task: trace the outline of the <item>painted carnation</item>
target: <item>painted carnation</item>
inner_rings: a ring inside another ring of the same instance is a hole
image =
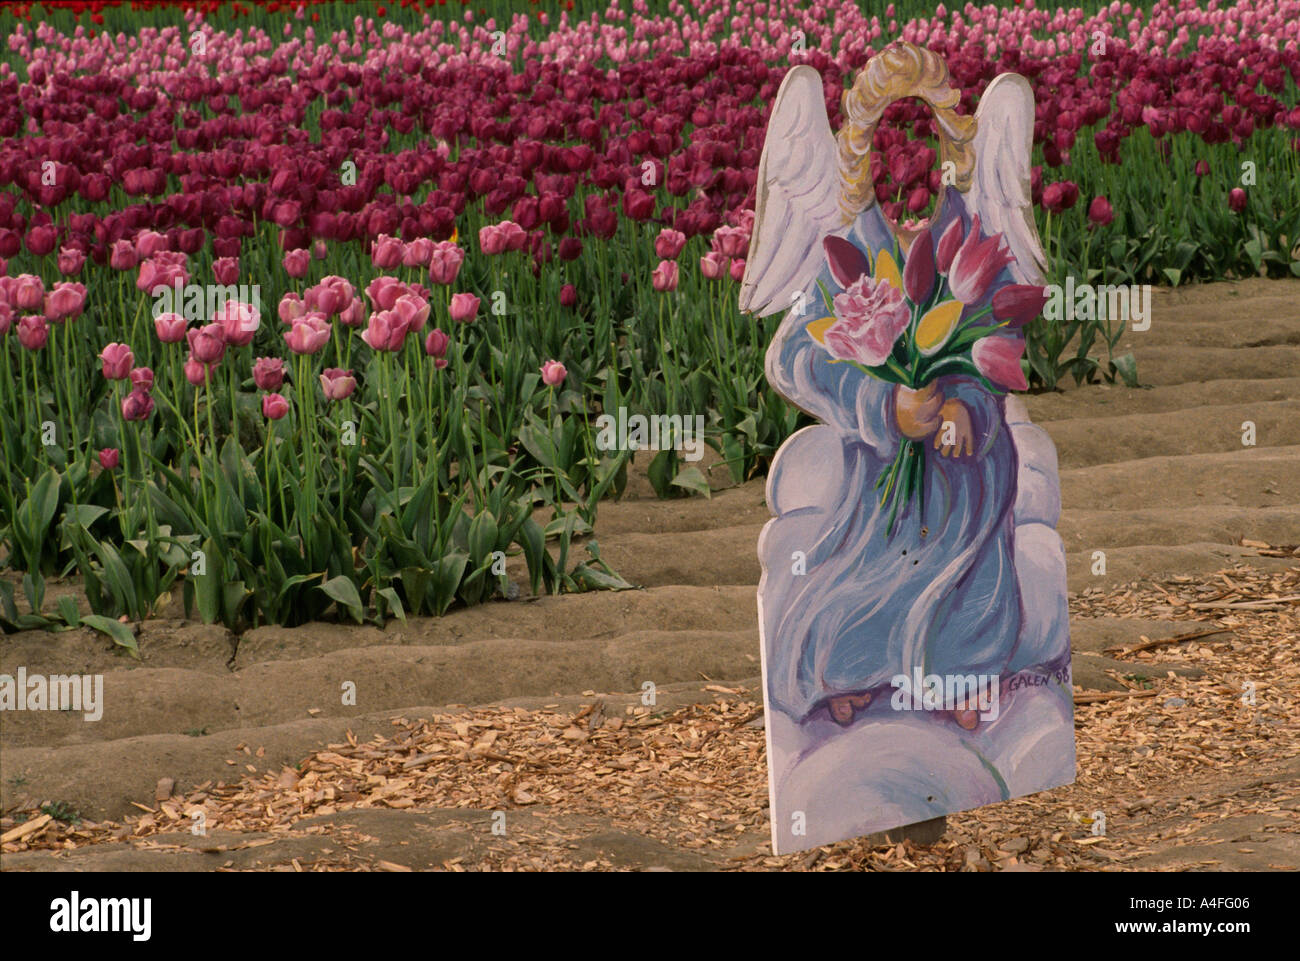
[[[910,324],[911,314],[901,292],[891,285],[863,275],[834,299],[835,322],[826,329],[824,336],[825,346],[833,357],[873,367],[883,364],[890,354],[894,344]]]

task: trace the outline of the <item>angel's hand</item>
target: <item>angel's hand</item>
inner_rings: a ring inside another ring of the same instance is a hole
[[[937,416],[941,424],[934,437],[934,447],[945,457],[953,456],[972,455],[974,448],[974,437],[969,410],[964,403],[954,398],[943,403]]]
[[[941,411],[945,403],[945,399],[936,382],[932,382],[916,390],[899,385],[896,391],[896,418],[898,426],[903,435],[912,440],[923,440],[939,429],[942,424]]]

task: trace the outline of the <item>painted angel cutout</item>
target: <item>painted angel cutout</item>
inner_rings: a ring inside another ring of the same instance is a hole
[[[1055,449],[1008,390],[1025,388],[1020,328],[1042,309],[1044,260],[1029,199],[1029,165],[1034,107],[1029,84],[1018,75],[1002,74],[987,87],[975,117],[959,115],[944,61],[930,51],[899,42],[870,60],[844,98],[846,123],[832,135],[816,70],[792,68],[776,96],[760,165],[755,222],[739,306],[760,315],[787,311],[766,356],[766,376],[778,393],[822,422],[792,435],[771,465],[767,493],[772,517],[758,543],[764,571],[759,590],[774,846],[781,853],[905,824],[1070,782],[1074,759],[1064,555],[1055,526],[1060,511]],[[900,229],[876,205],[868,164],[873,132],[887,104],[906,95],[923,97],[939,120],[942,162],[953,175],[931,223]]]

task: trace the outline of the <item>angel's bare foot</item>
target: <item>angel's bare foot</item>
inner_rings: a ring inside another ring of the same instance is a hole
[[[852,723],[855,711],[864,709],[871,701],[870,693],[861,695],[844,695],[836,697],[830,699],[829,708],[832,717],[839,725],[846,726]]]

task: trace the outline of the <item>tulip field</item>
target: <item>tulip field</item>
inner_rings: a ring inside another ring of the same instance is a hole
[[[970,114],[997,73],[1019,71],[1035,89],[1033,203],[1054,282],[1170,285],[1300,272],[1300,0],[986,5],[723,0],[610,2],[122,2],[13,3],[0,10],[0,541],[0,626],[7,631],[81,623],[135,644],[123,621],[145,619],[170,600],[232,629],[340,616],[360,622],[443,612],[503,595],[628,588],[590,538],[602,500],[619,496],[637,457],[660,498],[694,496],[762,474],[780,443],[808,420],[766,386],[763,357],[781,316],[756,319],[737,310],[768,108],[787,69],[804,62],[822,74],[833,128],[840,124],[840,95],[873,52],[900,38],[940,52]],[[942,182],[933,114],[910,99],[889,107],[875,137],[871,172],[882,211],[899,222],[933,213]],[[1142,370],[1113,352],[1120,330],[1103,320],[1035,318],[1027,324],[1023,376],[1031,390],[1057,390],[1102,379],[1139,384]],[[617,412],[703,423],[711,467],[686,457],[673,431],[654,450],[604,443],[598,421]],[[86,604],[46,599],[46,580],[79,577]]]

